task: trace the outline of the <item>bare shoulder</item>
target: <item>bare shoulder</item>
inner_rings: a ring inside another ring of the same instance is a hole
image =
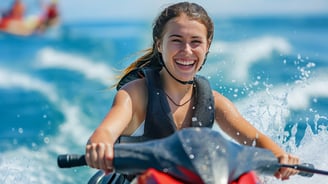
[[[131,97],[131,98],[135,97],[139,97],[139,98],[145,95],[147,91],[146,88],[146,84],[145,79],[136,79],[124,85],[119,91],[124,90],[122,91],[126,91]]]
[[[234,111],[236,110],[234,104],[226,97],[218,92],[214,90],[212,90],[212,92],[214,99],[215,107],[216,111],[224,111],[226,112],[234,110]]]
[[[221,103],[224,102],[230,102],[230,100],[217,91],[213,90],[212,89],[212,93],[214,98],[215,103],[217,103],[217,101],[220,101]]]

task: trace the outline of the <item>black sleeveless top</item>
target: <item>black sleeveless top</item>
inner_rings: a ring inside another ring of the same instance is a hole
[[[140,78],[145,78],[148,90],[148,100],[146,116],[145,121],[144,132],[143,136],[132,137],[122,136],[119,138],[118,142],[136,142],[144,140],[152,139],[156,139],[166,137],[174,133],[177,129],[175,124],[173,118],[166,96],[163,90],[161,81],[160,79],[159,70],[157,70],[146,68],[138,69],[132,71],[118,83],[117,89],[119,89],[125,84],[135,79]],[[213,126],[214,118],[214,102],[212,92],[210,85],[208,81],[205,77],[197,75],[194,80],[195,90],[195,104],[193,104],[192,112],[191,127],[207,127],[211,128]]]

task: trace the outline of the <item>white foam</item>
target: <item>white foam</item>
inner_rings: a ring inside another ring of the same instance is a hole
[[[36,67],[43,68],[59,68],[63,69],[76,71],[82,73],[86,78],[99,81],[106,86],[113,85],[115,77],[112,70],[103,62],[94,62],[85,58],[81,56],[57,51],[51,48],[45,48],[40,50],[38,54],[38,58],[36,62]]]
[[[296,146],[295,142],[297,130],[297,125],[296,123],[292,129],[289,141],[283,143],[278,136],[282,137],[286,136],[284,130],[291,111],[296,111],[301,109],[306,110],[312,107],[310,104],[314,98],[328,98],[328,90],[326,86],[328,85],[326,72],[322,71],[316,76],[301,82],[300,81],[288,86],[283,85],[275,86],[256,93],[245,99],[238,101],[236,105],[244,116],[255,126],[267,135],[274,139],[282,148],[299,157],[302,163],[312,163],[317,169],[328,170],[328,158],[327,154],[318,154],[328,152],[326,144],[328,140],[328,136],[327,127],[319,127],[318,133],[314,133],[308,125],[299,147]],[[309,178],[298,176],[294,176],[289,180],[284,182],[292,184],[325,183],[327,176],[315,175],[313,177]],[[264,183],[273,184],[283,183],[273,177],[262,177]],[[316,125],[320,119],[327,121],[327,117],[314,114],[314,118],[309,123]]]
[[[79,128],[78,123],[82,120],[78,119],[83,117],[81,111],[78,106],[73,105],[67,101],[62,97],[58,97],[57,89],[52,85],[36,78],[31,77],[31,76],[0,68],[0,88],[20,88],[29,91],[36,91],[43,95],[52,103],[59,108],[58,108],[65,116],[67,120],[65,124],[61,128],[70,130],[74,129],[81,133],[86,132]],[[73,136],[75,140],[81,141],[80,135],[76,135],[70,131],[69,136]]]
[[[217,42],[213,42],[211,48],[209,58],[212,55],[216,57],[219,55],[225,59],[218,61],[216,60],[208,61],[209,66],[205,66],[203,70],[208,75],[214,75],[218,73],[218,71],[223,72],[225,76],[229,81],[234,80],[238,82],[242,83],[248,80],[249,74],[249,68],[254,64],[258,62],[262,62],[266,59],[272,57],[274,51],[282,54],[286,54],[291,52],[292,48],[288,41],[281,37],[268,36],[264,36],[236,42],[225,42],[221,41]]]
[[[26,90],[30,90],[37,91],[41,93],[45,96],[51,101],[54,102],[58,100],[58,97],[55,88],[51,85],[37,78],[29,76],[29,75],[21,73],[8,69],[0,68],[0,87],[3,88],[21,88]]]
[[[293,83],[295,84],[285,85],[277,85],[268,87],[262,91],[257,92],[253,94],[249,97],[244,99],[239,100],[236,104],[238,106],[248,119],[252,119],[254,123],[260,126],[266,130],[272,127],[280,128],[285,126],[285,121],[289,116],[291,111],[304,110],[310,109],[310,103],[316,103],[317,98],[328,98],[328,81],[326,80],[328,76],[326,73],[322,72],[315,77],[306,80],[306,81]]]
[[[266,89],[251,96],[255,100],[270,100],[269,103],[275,103],[271,100],[282,101],[279,103],[285,103],[288,109],[295,110],[306,109],[310,108],[310,103],[316,103],[318,98],[328,98],[328,80],[327,82],[328,74],[323,71],[317,71],[317,75],[303,81],[297,81],[293,84],[287,85],[276,85]]]
[[[36,91],[48,98],[50,102],[62,112],[66,120],[60,124],[59,132],[52,136],[45,135],[41,135],[44,139],[45,144],[36,151],[34,151],[25,147],[19,147],[4,151],[1,152],[0,163],[0,183],[8,184],[15,183],[74,183],[76,180],[75,176],[70,172],[66,172],[63,170],[59,171],[55,161],[57,154],[71,153],[78,149],[80,151],[76,153],[83,153],[85,144],[91,132],[82,122],[90,121],[87,115],[84,115],[79,107],[80,106],[70,104],[65,98],[59,98],[57,95],[57,89],[50,84],[28,75],[19,73],[2,68],[0,71],[0,88],[20,88],[29,91]],[[83,175],[85,180],[92,175],[93,170],[89,169],[88,168],[87,175]],[[31,146],[35,147],[39,145],[32,144]]]
[[[324,71],[314,78],[311,78],[304,83],[302,82],[298,83],[291,87],[288,97],[288,105],[291,109],[295,110],[300,109],[306,109],[310,107],[310,103],[312,102],[316,102],[317,98],[328,98],[328,74]]]
[[[313,134],[309,127],[307,127],[305,135],[300,146],[295,149],[293,154],[300,158],[301,163],[310,163],[314,165],[316,169],[319,169],[327,171],[328,169],[328,155],[326,154],[328,151],[326,144],[328,141],[328,131],[321,131],[317,134]],[[290,184],[306,184],[311,183],[322,184],[327,182],[327,176],[315,174],[311,177],[304,177],[296,175],[297,176],[292,176],[289,180],[284,182]],[[272,184],[278,184],[283,183],[273,177],[265,177],[265,183]]]
[[[73,153],[82,154],[84,151],[84,147],[88,138],[91,133],[91,131],[86,128],[82,122],[89,121],[87,117],[81,113],[81,111],[78,106],[73,106],[63,100],[57,103],[64,114],[66,120],[60,126],[59,131],[53,136],[44,135],[45,144],[35,151],[25,147],[19,147],[1,152],[0,167],[0,183],[6,184],[17,183],[74,183],[78,181],[83,182],[87,180],[94,174],[95,170],[87,168],[81,168],[78,173],[73,173],[77,171],[73,169],[67,170],[58,168],[56,164],[56,157],[60,154]]]

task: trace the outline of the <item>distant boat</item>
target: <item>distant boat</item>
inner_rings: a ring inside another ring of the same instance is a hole
[[[32,35],[35,34],[41,34],[48,30],[50,28],[58,25],[59,23],[59,16],[56,3],[54,0],[54,2],[47,6],[44,13],[41,15],[31,15],[26,17],[20,18],[11,17],[11,16],[0,18],[0,31],[3,32],[15,35],[26,36]]]

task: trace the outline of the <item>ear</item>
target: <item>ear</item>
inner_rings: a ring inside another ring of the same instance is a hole
[[[162,53],[162,49],[160,40],[158,39],[156,39],[156,47],[159,53]]]
[[[208,54],[211,44],[211,40],[208,40],[207,51]]]

